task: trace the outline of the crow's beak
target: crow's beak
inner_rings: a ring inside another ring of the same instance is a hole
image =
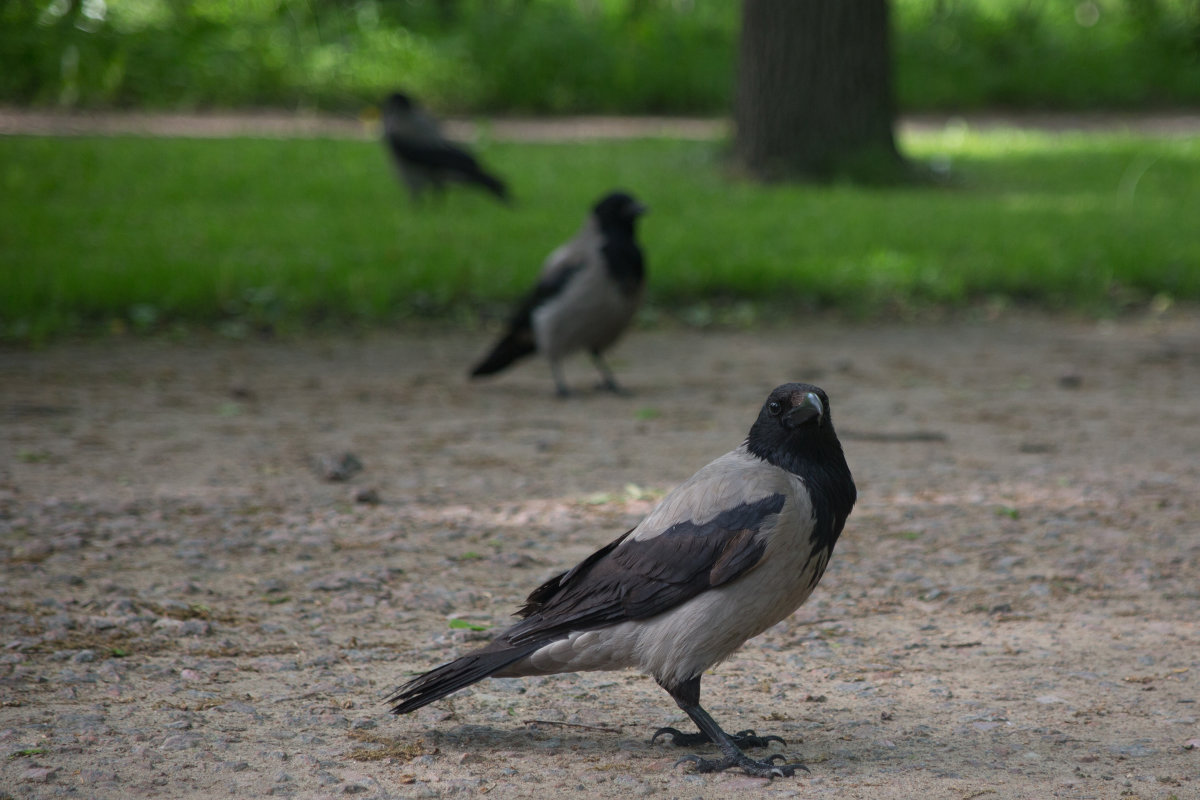
[[[630,216],[637,217],[645,214],[649,212],[649,207],[639,202],[634,202],[629,207]]]
[[[797,404],[784,415],[785,423],[791,428],[796,428],[814,418],[820,420],[824,415],[824,407],[819,397],[814,392],[807,392]]]

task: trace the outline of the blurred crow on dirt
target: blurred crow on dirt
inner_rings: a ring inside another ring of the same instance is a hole
[[[644,257],[635,237],[635,220],[647,210],[628,193],[617,191],[600,198],[577,235],[548,255],[535,288],[520,304],[505,334],[488,355],[470,372],[473,378],[501,371],[520,358],[538,352],[548,359],[558,395],[565,397],[570,393],[561,373],[560,360],[578,350],[588,350],[602,378],[601,388],[617,393],[622,391],[603,358],[603,352],[613,345],[629,324],[642,300],[644,284]]]
[[[826,392],[812,385],[791,382],[771,391],[742,445],[710,463],[671,493],[635,528],[533,591],[518,614],[522,619],[485,646],[407,682],[389,698],[394,714],[411,712],[485,678],[636,668],[654,677],[699,729],[695,735],[664,727],[653,736],[670,735],[676,745],[716,744],[722,755],[716,759],[686,756],[698,772],[713,772],[736,767],[755,777],[789,776],[804,766],[777,754],[755,761],[741,750],[783,740],[746,731],[730,736],[700,705],[701,674],[736,651],[746,641],[786,618],[806,600],[821,578],[856,499],[856,489],[833,426]]]

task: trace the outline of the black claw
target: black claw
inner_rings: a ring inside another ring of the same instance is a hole
[[[704,759],[695,755],[684,756],[675,763],[675,768],[684,763],[692,763],[696,773],[709,773],[722,771],[736,766],[750,776],[771,779],[775,777],[793,777],[797,769],[809,771],[807,767],[801,763],[785,764],[776,764],[775,759],[785,759],[781,754],[774,754],[763,761],[756,761],[747,757],[737,758],[729,757],[719,760]]]
[[[679,737],[688,735],[672,727],[663,727],[656,730],[652,736],[650,742],[653,745],[659,737],[665,735],[671,735],[673,742]]]
[[[775,768],[786,770],[786,776],[792,777],[797,769],[812,773],[805,764],[799,762],[791,763],[785,763]],[[773,754],[763,761],[774,765],[777,758],[780,762],[786,762],[786,757],[781,754]]]
[[[740,748],[753,747],[766,747],[772,742],[777,742],[782,746],[786,746],[786,742],[782,737],[775,735],[759,736],[754,729],[746,729],[734,734],[731,737]]]
[[[683,747],[692,747],[710,743],[711,741],[708,736],[702,733],[686,733],[671,727],[665,727],[657,730],[649,741],[653,744],[660,735],[671,735],[671,745]]]
[[[625,397],[631,396],[633,393],[626,389],[614,381],[601,381],[595,385],[596,391],[606,391],[618,396]]]
[[[686,733],[672,727],[664,727],[655,731],[650,742],[655,743],[660,736],[671,735],[671,745],[683,747],[693,747],[713,742],[705,733]],[[786,741],[781,737],[774,735],[760,736],[752,729],[747,729],[731,735],[732,742],[740,749],[768,747],[772,742],[777,742],[782,746],[786,747]]]

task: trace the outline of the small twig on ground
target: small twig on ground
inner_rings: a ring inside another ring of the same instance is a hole
[[[612,733],[621,733],[620,727],[615,728],[577,723],[536,719],[526,719],[521,722],[525,725],[549,725],[579,728],[589,730]]]

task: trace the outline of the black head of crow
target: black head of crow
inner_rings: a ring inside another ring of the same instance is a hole
[[[764,746],[780,737],[759,737],[751,731],[729,736],[700,705],[700,680],[704,672],[736,651],[744,642],[786,618],[808,598],[822,576],[857,497],[854,483],[833,427],[828,397],[819,387],[794,382],[772,390],[742,445],[709,463],[663,499],[641,523],[570,569],[549,579],[529,595],[516,623],[498,634],[490,644],[411,680],[391,696],[394,713],[407,713],[489,676],[512,677],[592,670],[637,669],[652,675],[700,730],[694,735],[663,727],[653,736],[670,735],[676,745],[714,744],[723,752],[720,759],[685,756],[702,773],[737,767],[754,776],[792,775],[802,764],[775,763],[779,753],[760,761],[748,757],[742,748]]]
[[[403,112],[411,111],[415,106],[409,96],[401,92],[392,92],[385,101],[386,106],[392,111]]]
[[[801,477],[816,491],[811,491],[816,521],[812,536],[830,549],[842,531],[832,507],[851,508],[856,500],[856,489],[849,476],[842,448],[834,430],[828,397],[822,389],[808,384],[792,383],[775,388],[767,399],[749,433],[746,444],[748,451],[766,461]]]
[[[594,215],[601,229],[607,232],[621,232],[633,237],[636,219],[646,213],[648,208],[640,203],[631,195],[623,191],[614,191],[601,199],[592,209]]]

